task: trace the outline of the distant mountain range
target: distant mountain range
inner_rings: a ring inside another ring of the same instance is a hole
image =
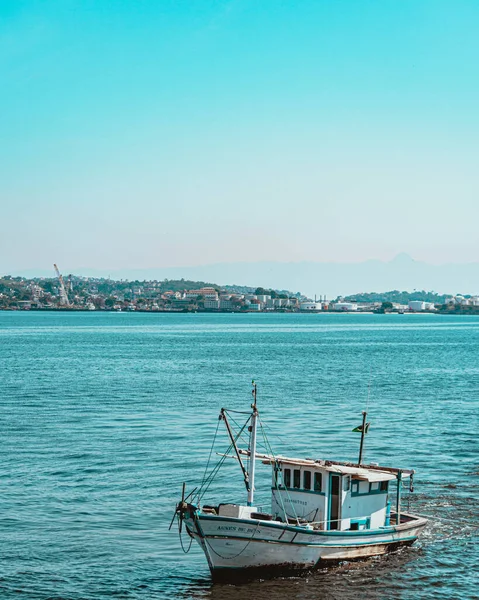
[[[390,261],[369,260],[361,263],[279,262],[235,263],[222,263],[200,266],[171,268],[125,269],[113,271],[97,270],[85,268],[74,270],[74,274],[92,277],[111,277],[115,279],[143,280],[186,279],[216,282],[221,285],[237,285],[299,291],[312,297],[326,294],[329,300],[339,295],[347,295],[392,289],[403,290],[433,290],[442,294],[477,294],[479,290],[479,262],[456,264],[433,265],[412,259],[408,254],[400,254]],[[31,271],[10,274],[27,277],[52,276],[52,271]],[[64,269],[64,274],[70,273]]]

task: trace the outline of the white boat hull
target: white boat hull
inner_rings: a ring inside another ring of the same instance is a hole
[[[284,572],[298,570],[307,570],[326,566],[333,562],[352,560],[381,555],[396,549],[402,545],[412,544],[426,525],[428,520],[410,515],[403,515],[404,520],[401,524],[372,530],[350,531],[324,531],[272,521],[267,521],[208,515],[192,510],[186,518],[187,531],[201,546],[205,554],[213,576],[225,576],[259,570]]]

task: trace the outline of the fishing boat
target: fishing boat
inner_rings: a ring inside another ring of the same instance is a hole
[[[265,435],[268,453],[257,452],[258,431],[265,431],[257,406],[257,385],[253,382],[251,411],[244,413],[248,418],[241,428],[236,420],[238,411],[221,408],[218,424],[224,423],[229,439],[229,449],[220,455],[219,463],[204,477],[200,487],[185,496],[185,484],[170,525],[178,518],[180,535],[184,524],[188,536],[199,544],[205,555],[214,581],[250,577],[279,576],[326,567],[335,563],[383,555],[415,542],[427,523],[427,519],[403,511],[401,507],[401,490],[405,485],[413,490],[414,469],[380,466],[376,463],[363,464],[364,440],[369,428],[366,410],[362,414],[362,424],[353,430],[362,433],[357,463],[307,458],[294,458],[274,454]],[[221,502],[221,497],[216,504],[202,504],[203,497],[223,463],[229,458],[235,459],[241,470],[246,490],[246,502]],[[258,460],[272,467],[270,510],[266,511],[254,504],[256,467]],[[239,442],[247,434],[248,448],[239,448]]]

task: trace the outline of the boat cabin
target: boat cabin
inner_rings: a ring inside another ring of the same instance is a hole
[[[360,467],[345,463],[296,459],[277,457],[274,462],[263,458],[263,462],[271,464],[273,468],[272,489],[272,514],[281,521],[309,523],[316,529],[329,530],[353,530],[374,529],[390,525],[389,485],[391,481],[397,480],[399,489],[402,478],[410,475],[412,471],[403,471],[371,465]]]

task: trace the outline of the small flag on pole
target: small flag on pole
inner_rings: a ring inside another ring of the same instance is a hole
[[[363,432],[363,426],[361,425],[352,430],[352,432]],[[365,424],[364,433],[367,434],[370,426],[370,424],[369,422]]]

